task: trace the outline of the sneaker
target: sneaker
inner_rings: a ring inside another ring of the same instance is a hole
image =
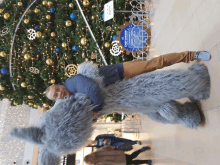
[[[209,61],[211,58],[211,56],[209,52],[205,51],[196,51],[195,54],[195,60]]]
[[[152,160],[148,160],[148,165],[152,165]]]
[[[142,152],[148,150],[152,149],[149,147],[143,147],[141,148]]]
[[[137,144],[141,145],[142,144],[141,141],[137,141]]]

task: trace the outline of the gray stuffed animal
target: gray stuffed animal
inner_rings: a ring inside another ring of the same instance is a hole
[[[197,128],[201,120],[199,110],[191,103],[182,104],[173,100],[188,97],[195,100],[208,99],[210,92],[210,79],[207,67],[201,64],[196,64],[190,67],[187,71],[181,70],[175,70],[161,71],[142,74],[130,79],[124,79],[104,88],[103,77],[100,77],[97,65],[87,62],[85,62],[79,66],[78,73],[86,76],[92,79],[99,85],[102,90],[104,99],[104,104],[102,114],[108,114],[112,112],[129,112],[136,113],[138,112],[158,122],[174,124],[182,124],[189,128]],[[45,113],[44,113],[39,122],[39,126],[35,126],[27,128],[15,128],[10,134],[24,140],[32,142],[40,146],[39,163],[43,165],[56,165],[60,164],[60,156],[64,154],[74,153],[82,147],[85,146],[93,131],[92,122],[92,111],[95,106],[94,106],[89,98],[84,94],[78,94],[67,97],[67,98],[58,100],[52,109]]]

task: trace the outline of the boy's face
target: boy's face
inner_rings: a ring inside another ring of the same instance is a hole
[[[69,91],[62,85],[52,85],[48,94],[49,95],[47,95],[50,100],[58,101],[56,100],[61,99],[62,99],[69,96]]]

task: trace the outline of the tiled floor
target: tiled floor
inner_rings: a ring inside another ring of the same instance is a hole
[[[154,13],[152,31],[152,48],[150,54],[150,58],[154,57],[154,56],[168,53],[186,51],[186,50],[193,51],[203,50],[210,51],[212,55],[212,59],[208,62],[204,62],[208,67],[211,78],[211,95],[209,99],[205,101],[201,101],[201,106],[206,118],[206,125],[195,130],[191,130],[179,125],[165,125],[152,121],[145,117],[142,122],[141,139],[144,143],[152,146],[152,151],[144,154],[140,155],[141,159],[148,157],[153,159],[153,165],[220,165],[220,86],[220,31],[220,0],[153,0],[154,6]],[[175,69],[179,68],[183,69],[187,68],[195,62],[191,62],[190,64],[176,64],[165,69]],[[140,146],[134,146],[137,148]]]

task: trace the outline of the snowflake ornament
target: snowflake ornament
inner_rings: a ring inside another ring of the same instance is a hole
[[[3,27],[3,28],[0,32],[0,36],[2,37],[7,34],[9,33],[9,28],[7,27]]]
[[[122,53],[121,48],[122,50],[122,46],[118,46],[119,41],[115,40],[117,41],[113,41],[112,43],[113,45],[111,50],[110,48],[110,53],[114,56],[118,56]]]
[[[34,40],[37,36],[37,34],[35,30],[33,29],[29,29],[28,32],[29,33],[27,37],[29,40]]]

